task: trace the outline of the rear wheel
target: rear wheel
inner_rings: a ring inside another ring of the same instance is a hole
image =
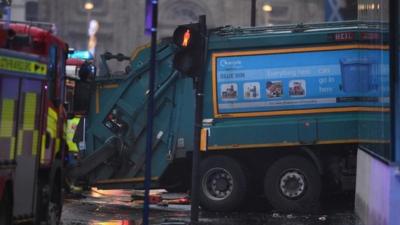
[[[308,160],[303,157],[297,156],[287,156],[273,163],[267,171],[264,180],[264,191],[267,198],[273,207],[279,211],[294,212],[308,212],[316,210],[319,204],[319,200],[321,188],[321,181],[319,173],[313,164]]]
[[[244,171],[241,165],[235,160],[228,157],[218,156],[216,157],[211,157],[203,160],[200,165],[200,171],[201,175],[200,180],[201,184],[200,197],[200,204],[206,209],[216,211],[229,211],[238,208],[243,202],[246,195],[247,183]]]

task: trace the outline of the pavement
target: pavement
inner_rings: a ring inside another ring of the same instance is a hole
[[[354,214],[353,209],[353,199],[348,196],[331,197],[326,200],[320,213],[314,214],[284,214],[272,211],[262,200],[257,200],[244,210],[240,212],[233,212],[227,213],[200,211],[198,224],[227,225],[315,225],[362,225],[359,220]],[[67,198],[64,204],[62,218],[62,225],[139,225],[142,221],[142,202],[140,199],[133,201],[131,197],[136,192],[127,190],[114,190],[108,191],[93,189],[83,194],[81,198]],[[177,225],[190,224],[190,204],[151,204],[150,209],[149,224],[171,225]]]

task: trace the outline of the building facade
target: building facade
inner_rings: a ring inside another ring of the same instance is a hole
[[[389,20],[389,0],[358,0],[358,4],[357,8],[358,12],[358,19],[360,20],[367,21],[371,21],[388,22]]]
[[[36,0],[14,0],[12,1],[11,10],[11,20],[16,21],[38,21],[38,1]]]
[[[98,21],[100,26],[97,36],[97,43],[96,54],[106,51],[115,53],[120,52],[129,55],[136,47],[149,42],[150,37],[144,35],[145,0],[121,0],[117,1],[109,0],[91,0],[95,7],[90,11],[85,11],[84,6],[86,0],[71,0],[67,1],[57,0],[39,0],[39,20],[55,23],[58,29],[58,34],[66,40],[74,49],[86,49],[88,37],[87,27],[90,20],[94,19]],[[159,28],[158,33],[159,37],[171,36],[177,25],[197,21],[199,15],[206,15],[208,28],[228,25],[241,26],[250,26],[251,0],[160,0],[159,5]],[[319,22],[324,21],[324,1],[316,0],[257,0],[256,25],[285,24]],[[273,10],[269,12],[262,11],[263,4],[270,4]]]

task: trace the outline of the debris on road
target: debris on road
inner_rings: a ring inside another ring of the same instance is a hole
[[[273,213],[272,216],[273,218],[277,218],[280,217],[279,213]]]
[[[291,219],[295,218],[296,217],[292,214],[288,214],[286,217],[286,218]]]
[[[327,217],[328,216],[324,215],[322,216],[321,216],[317,219],[320,221],[326,221]]]
[[[149,195],[149,200],[150,204],[154,204],[167,207],[169,205],[175,204],[184,205],[188,205],[190,204],[190,200],[188,194],[184,193],[168,193],[164,191],[156,190],[152,190]],[[131,197],[134,205],[142,205],[143,203],[144,195],[144,191],[139,190],[135,190],[132,194]]]

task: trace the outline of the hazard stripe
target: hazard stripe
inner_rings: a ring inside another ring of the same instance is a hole
[[[22,116],[23,120],[21,129],[17,131],[18,133],[17,154],[19,155],[23,154],[32,155],[36,155],[38,152],[39,132],[36,126],[37,114],[37,106],[38,100],[37,93],[27,92],[24,97],[22,112],[23,112]]]
[[[42,164],[45,163],[46,146],[46,136],[44,133],[42,136],[42,141],[41,152],[41,156],[40,161]]]
[[[23,136],[24,132],[23,130],[19,130],[18,133],[18,137],[17,150],[17,154],[20,155],[22,154],[23,142]]]
[[[32,155],[35,155],[33,156],[37,155],[38,149],[38,138],[39,134],[38,130],[34,130],[33,132],[32,139],[33,137],[32,144]]]
[[[15,146],[16,138],[14,137],[11,138],[10,149],[11,149],[10,154],[10,160],[14,160],[15,158]]]
[[[57,113],[54,109],[50,108],[48,108],[48,117],[49,115],[52,119],[53,118],[57,119]]]
[[[51,108],[48,108],[47,125],[47,129],[46,129],[50,134],[51,138],[56,138],[57,130],[57,112]]]
[[[12,160],[16,157],[14,156],[15,152],[15,145],[14,128],[15,124],[14,117],[15,101],[12,99],[3,99],[0,103],[1,116],[0,119],[0,137],[1,141],[0,148],[2,152],[1,153],[1,158],[4,159],[8,159]]]
[[[0,122],[0,137],[9,137],[9,138],[13,137],[14,117],[14,108],[15,104],[14,100],[8,99],[4,99],[2,103],[1,115]]]
[[[26,93],[25,98],[24,108],[23,125],[23,130],[34,130],[35,126],[36,110],[37,97],[36,93]]]
[[[61,143],[60,138],[56,138],[55,150],[55,154],[57,154],[60,150],[60,141]]]
[[[57,128],[58,114],[53,108],[49,107],[47,113],[46,133],[47,132],[48,132],[50,137],[47,137],[46,134],[43,134],[42,139],[42,144],[41,149],[40,160],[41,164],[49,163],[52,159],[53,149],[56,148],[55,150],[56,152],[60,145],[60,140],[57,139]],[[50,146],[46,149],[46,142],[50,142]],[[49,138],[49,140],[46,139]]]

